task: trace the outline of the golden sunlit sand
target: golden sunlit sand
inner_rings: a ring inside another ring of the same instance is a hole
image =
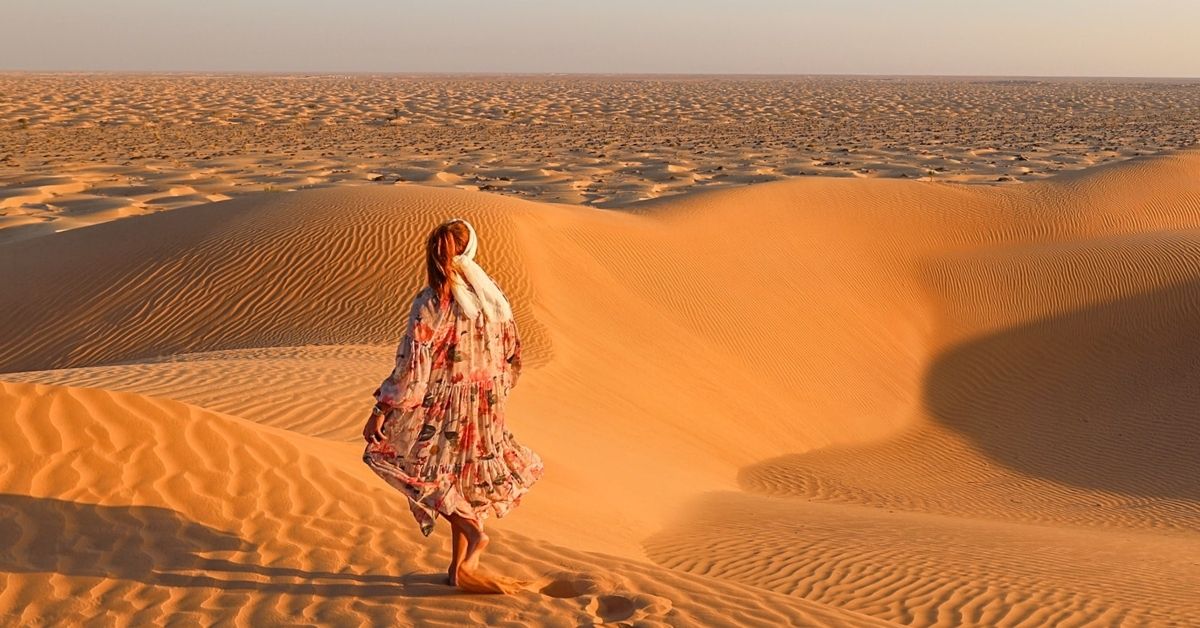
[[[8,73],[0,81],[0,242],[250,194],[347,185],[420,185],[469,189],[536,200],[613,207],[699,190],[810,176],[914,179],[1012,185],[1115,160],[1191,145],[1200,137],[1200,82],[1158,79],[1042,79],[898,77],[613,76],[192,75]]]
[[[1194,583],[1200,582],[1199,351],[1200,151],[1176,151],[1085,168],[1015,185],[975,185],[883,178],[806,177],[662,197],[621,211],[428,185],[370,185],[256,194],[25,236],[0,244],[0,410],[5,436],[0,445],[0,613],[5,623],[74,623],[102,615],[117,623],[281,624],[626,625],[1180,625],[1200,617]],[[359,432],[374,385],[387,372],[409,299],[422,285],[420,242],[430,227],[450,215],[468,218],[481,233],[480,261],[508,292],[527,346],[527,372],[510,400],[510,422],[546,462],[546,475],[512,516],[497,521],[485,566],[536,584],[514,596],[469,596],[439,584],[450,552],[446,525],[424,540],[399,495],[362,465]]]

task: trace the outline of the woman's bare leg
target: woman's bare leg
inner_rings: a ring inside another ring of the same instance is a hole
[[[465,535],[466,541],[466,550],[458,566],[460,570],[465,567],[473,570],[478,564],[479,558],[489,541],[489,537],[483,532],[480,522],[475,519],[468,519],[457,514],[450,516],[452,522],[456,520],[459,527]]]
[[[451,518],[450,522],[452,530],[452,557],[448,571],[448,584],[451,586],[457,586],[457,574],[460,563],[461,565],[467,549],[467,535],[465,530]]]

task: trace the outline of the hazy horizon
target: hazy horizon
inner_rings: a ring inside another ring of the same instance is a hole
[[[834,5],[778,0],[749,0],[733,6],[709,0],[614,1],[595,5],[569,5],[538,0],[513,0],[502,5],[473,1],[450,4],[404,6],[379,0],[351,0],[334,8],[311,0],[241,3],[231,0],[198,3],[121,0],[101,6],[74,0],[16,0],[7,12],[13,25],[1,71],[329,74],[505,74],[955,76],[1122,78],[1200,78],[1200,39],[1192,34],[1200,19],[1200,4],[1177,0],[1061,0],[1052,4],[1028,0],[964,3],[947,0],[917,0],[905,3],[865,0]]]
[[[14,69],[0,68],[0,74],[61,75],[84,74],[92,75],[203,76],[251,76],[255,75],[288,77],[379,76],[405,77],[414,76],[445,77],[555,77],[559,76],[649,78],[665,77],[694,78],[708,77],[719,78],[794,78],[967,79],[1063,80],[1097,79],[1119,81],[1200,82],[1200,76],[1094,75],[939,74],[808,73],[764,72],[760,73],[740,72],[606,72],[506,71],[382,71],[360,70],[208,70],[196,69],[192,70],[82,69]]]

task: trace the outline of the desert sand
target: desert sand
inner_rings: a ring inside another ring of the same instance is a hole
[[[1042,79],[894,77],[336,75],[332,76],[50,74],[0,74],[0,242],[116,219],[251,194],[335,186],[413,184],[478,190],[536,200],[614,208],[690,191],[809,176],[920,179],[1010,185],[1134,156],[1192,145],[1200,139],[1200,81],[1133,79]]]
[[[1200,625],[1200,398],[1199,394],[1200,150],[1175,150],[1087,165],[1000,186],[892,177],[800,176],[749,185],[699,186],[614,209],[443,185],[354,182],[172,206],[64,230],[44,229],[0,242],[0,539],[0,623],[363,624],[558,626],[875,625]],[[481,234],[480,260],[511,297],[527,350],[527,370],[510,400],[510,425],[546,462],[546,475],[510,517],[494,521],[485,567],[533,582],[511,596],[468,595],[440,584],[449,555],[448,525],[423,539],[402,499],[362,465],[359,433],[375,384],[387,374],[409,300],[423,284],[420,243],[428,228],[451,215],[471,219]],[[1195,89],[1170,85],[1171,98],[1197,98]]]

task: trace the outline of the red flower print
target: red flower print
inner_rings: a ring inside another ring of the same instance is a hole
[[[474,370],[470,375],[470,380],[471,382],[480,384],[482,389],[485,385],[490,388],[491,380],[491,375],[490,371],[484,368]]]
[[[446,347],[443,345],[434,350],[431,368],[434,371],[441,371],[445,369],[448,357]]]
[[[431,341],[433,337],[434,331],[432,327],[418,320],[414,325],[413,330],[413,338],[418,342],[423,343],[427,343]]]
[[[472,421],[467,421],[460,430],[459,436],[460,448],[464,451],[470,451],[475,442],[476,436],[476,430],[475,425]]]

